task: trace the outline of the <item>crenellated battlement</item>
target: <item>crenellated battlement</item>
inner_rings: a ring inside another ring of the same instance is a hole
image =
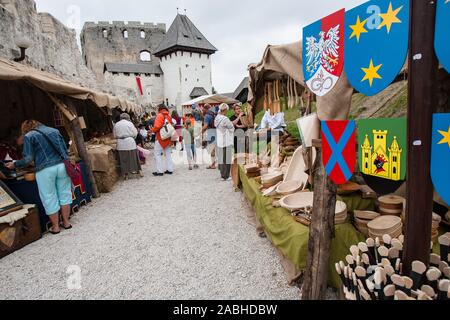
[[[140,22],[138,21],[100,21],[96,22],[86,22],[83,29],[110,28],[132,28],[148,30],[156,30],[166,32],[166,24],[164,23]]]

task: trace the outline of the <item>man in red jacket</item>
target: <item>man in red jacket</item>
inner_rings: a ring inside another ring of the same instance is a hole
[[[154,151],[155,162],[156,170],[153,174],[155,176],[162,176],[165,174],[172,175],[174,170],[173,166],[173,162],[171,156],[172,149],[171,147],[172,143],[170,138],[165,140],[161,138],[160,130],[164,127],[164,125],[169,123],[172,124],[172,119],[169,113],[168,109],[165,105],[161,105],[153,127],[152,132],[156,134],[156,139]],[[166,158],[166,163],[167,169],[164,173],[162,162],[162,157],[164,154]]]

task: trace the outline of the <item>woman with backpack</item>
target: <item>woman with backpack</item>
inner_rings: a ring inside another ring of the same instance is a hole
[[[156,139],[154,151],[155,163],[156,171],[152,174],[155,176],[163,176],[164,173],[169,175],[173,174],[174,169],[171,154],[172,150],[171,146],[172,144],[171,137],[163,139],[161,135],[161,131],[163,128],[167,128],[167,126],[172,126],[172,117],[170,116],[168,108],[164,105],[161,105],[158,110],[158,114],[155,120],[155,123],[151,131],[156,134]],[[163,170],[162,157],[164,154],[166,158],[166,171]]]

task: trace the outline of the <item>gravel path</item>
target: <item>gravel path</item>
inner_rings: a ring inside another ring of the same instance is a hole
[[[269,241],[258,237],[251,218],[252,212],[242,194],[233,190],[230,182],[221,181],[216,171],[205,170],[202,165],[200,170],[191,172],[182,165],[178,165],[176,175],[159,178],[151,176],[151,166],[145,166],[145,178],[120,182],[113,193],[104,195],[82,210],[73,219],[74,229],[62,232],[59,236],[46,236],[41,240],[5,258],[0,261],[0,299],[211,299],[299,299],[299,290],[288,286],[286,277],[276,254]],[[81,278],[76,277],[80,270]]]

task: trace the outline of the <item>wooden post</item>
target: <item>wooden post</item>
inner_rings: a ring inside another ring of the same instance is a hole
[[[91,184],[92,196],[97,199],[100,195],[94,175],[91,168],[90,162],[85,143],[81,127],[77,115],[77,117],[70,122],[70,126],[72,131],[74,135],[74,138],[78,153],[80,157],[85,164],[89,180]],[[69,99],[67,102],[67,107],[73,114],[78,115],[75,107]]]
[[[409,275],[411,268],[411,263],[415,260],[419,260],[428,265],[430,260],[430,249],[433,202],[433,187],[430,174],[432,123],[432,113],[437,101],[437,87],[438,65],[434,50],[434,42],[436,1],[411,0],[410,27],[409,77],[408,112],[408,154],[407,187],[406,227],[404,259],[403,264],[405,274]]]
[[[310,234],[308,248],[308,256],[307,267],[305,273],[305,281],[302,288],[302,300],[324,300],[326,296],[328,277],[331,242],[335,234],[335,226],[334,222],[335,214],[337,186],[327,177],[322,161],[322,155],[321,140],[313,140],[313,146],[317,148],[317,156],[314,168],[314,200],[313,211],[310,228]]]

